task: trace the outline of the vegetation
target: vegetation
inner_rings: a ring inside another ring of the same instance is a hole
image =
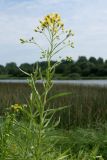
[[[69,148],[72,155],[72,159],[74,160],[79,159],[83,159],[84,156],[87,160],[89,159],[89,155],[90,153],[91,160],[94,154],[98,155],[102,155],[105,160],[107,159],[106,151],[107,149],[107,124],[106,126],[107,118],[106,120],[107,114],[106,110],[107,102],[107,88],[105,87],[90,86],[60,85],[54,85],[53,89],[50,94],[53,95],[56,93],[60,92],[64,92],[68,91],[73,93],[68,98],[68,96],[52,101],[49,107],[54,107],[52,108],[59,106],[70,105],[70,108],[66,110],[61,111],[55,115],[56,120],[60,115],[60,123],[58,128],[54,130],[52,130],[50,134],[54,135],[54,139],[56,135],[57,136],[58,140],[60,136],[60,141],[54,146],[59,149],[59,145],[62,150],[66,150]],[[30,87],[26,84],[0,84],[0,104],[2,104],[3,108],[4,110],[4,106],[8,105],[7,107],[15,103],[21,104],[25,104],[26,103],[26,99],[28,99],[31,91]],[[42,86],[38,83],[38,88],[41,93],[42,91]],[[22,139],[18,139],[18,141],[25,144],[26,143],[21,140],[24,140],[20,137]],[[15,132],[15,133],[18,138],[19,133],[20,132]],[[10,136],[10,140],[14,138]],[[16,144],[16,140],[14,139],[14,143]],[[12,150],[14,150],[14,146],[13,145]],[[63,130],[66,128],[68,130]]]
[[[104,79],[106,78],[107,80],[107,60],[104,61],[100,56],[97,60],[95,57],[91,57],[88,59],[84,56],[80,56],[77,61],[72,60],[70,61],[67,60],[69,59],[61,60],[61,63],[57,66],[55,70],[55,74],[53,78],[56,79]],[[7,63],[6,66],[4,66],[0,65],[0,74],[5,75],[5,74],[7,75],[8,73],[8,78],[11,77],[15,77],[17,78],[22,77],[22,79],[26,75],[19,71],[18,67],[19,67],[29,73],[33,73],[32,72],[36,67],[37,63],[41,66],[42,71],[44,72],[47,66],[47,61],[41,61],[43,62],[35,62],[34,64],[24,63],[19,66],[15,65],[17,64],[12,62],[11,63]],[[51,61],[51,64],[55,64],[57,62],[55,61]],[[2,77],[4,76],[0,77],[0,78],[4,78]],[[5,76],[4,77],[5,79]]]
[[[99,128],[103,125],[106,124],[107,118],[107,108],[106,110],[107,104],[107,87],[102,86],[84,86],[80,85],[62,84],[54,84],[54,85],[49,95],[50,96],[57,94],[61,92],[68,92],[72,93],[71,95],[57,98],[56,99],[51,101],[47,104],[47,108],[54,108],[61,107],[66,105],[70,107],[69,108],[58,112],[55,115],[56,119],[58,118],[56,117],[60,117],[61,119],[59,126],[59,127],[63,129],[64,128],[69,129],[73,127],[76,128],[76,127],[89,128]],[[10,106],[14,104],[26,104],[26,100],[28,100],[31,92],[31,90],[28,84],[8,83],[0,83],[0,105],[1,107],[0,112],[1,116],[9,107]],[[41,84],[37,84],[37,87],[40,93],[42,93],[43,89]]]
[[[47,66],[43,71],[37,62],[36,69],[31,73],[27,72],[27,70],[19,69],[28,76],[28,84],[27,88],[30,92],[25,92],[30,96],[26,98],[26,103],[18,103],[12,104],[10,108],[9,106],[6,111],[1,113],[0,122],[0,160],[8,160],[6,159],[14,160],[51,160],[77,160],[75,159],[84,160],[97,160],[95,159],[103,160],[107,158],[106,153],[106,135],[107,131],[105,122],[105,132],[101,131],[96,132],[95,130],[87,130],[77,129],[72,131],[68,130],[68,126],[73,126],[70,118],[72,117],[70,109],[75,104],[71,103],[63,106],[62,104],[65,104],[65,102],[60,104],[55,100],[64,96],[70,96],[73,92],[66,92],[58,90],[57,94],[52,91],[54,85],[52,80],[55,72],[56,67],[58,67],[61,62],[52,63],[51,58],[56,54],[64,48],[64,47],[69,46],[73,47],[73,43],[72,43],[70,38],[75,34],[70,30],[65,31],[64,26],[59,15],[57,14],[49,14],[41,21],[39,26],[35,30],[35,32],[42,33],[45,37],[49,43],[48,49],[44,49],[37,43],[33,37],[29,40],[20,39],[22,44],[27,43],[32,43],[39,47],[41,51],[42,58],[46,59],[47,63]],[[59,124],[61,120],[60,117],[63,117],[59,113],[63,114],[67,113],[68,108],[69,117],[64,117],[65,119],[69,119],[69,124],[62,130]],[[15,63],[12,63],[10,67],[8,64],[7,68],[9,68],[9,74],[14,74],[11,72],[11,68],[17,68]],[[37,82],[38,78],[42,80],[42,84],[38,88]],[[89,110],[88,124],[90,125],[89,121],[93,112]],[[79,112],[83,114],[81,105],[81,109],[76,109],[77,117]],[[12,95],[14,95],[16,86],[15,84],[15,88],[11,89]],[[67,61],[71,61],[71,58],[67,57]],[[2,96],[5,91],[2,87]],[[22,91],[20,95],[24,94],[22,97],[26,95]],[[9,95],[7,91],[8,96],[4,98],[9,99]],[[1,102],[5,102],[3,98]],[[22,84],[25,88],[27,86]],[[75,93],[75,91],[73,95],[77,96]],[[15,70],[14,73],[18,73]],[[62,37],[59,36],[62,34]],[[78,119],[75,124],[78,122]]]

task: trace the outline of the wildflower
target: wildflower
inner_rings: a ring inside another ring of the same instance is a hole
[[[13,104],[15,105],[11,105],[11,109],[12,109],[16,112],[18,112],[22,110],[22,106],[18,104]]]
[[[63,30],[64,30],[64,25],[61,20],[60,15],[56,13],[50,13],[52,14],[48,14],[48,15],[43,18],[45,19],[38,21],[40,22],[40,26],[38,26],[35,30],[35,32],[40,32],[40,30],[42,30],[46,28],[49,28],[52,32],[54,28],[56,31],[56,33],[59,28]]]

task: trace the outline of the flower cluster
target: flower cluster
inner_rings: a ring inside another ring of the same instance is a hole
[[[56,13],[50,13],[52,14],[48,14],[48,15],[44,17],[43,21],[40,21],[40,26],[38,26],[35,30],[35,32],[41,32],[46,28],[48,28],[52,31],[56,33],[59,32],[57,31],[61,29],[64,30],[64,24],[62,23],[60,15]]]
[[[22,110],[22,106],[18,104],[13,104],[15,105],[11,105],[11,109],[15,111],[13,112],[18,112]]]

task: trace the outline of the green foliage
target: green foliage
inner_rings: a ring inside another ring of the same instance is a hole
[[[89,60],[90,63],[97,64],[97,59],[94,57],[90,57]]]
[[[15,76],[17,76],[17,75],[19,71],[17,66],[16,63],[12,62],[11,63],[7,63],[5,69],[7,74]]]
[[[97,77],[102,78],[107,77],[107,64],[105,59],[105,61],[101,58],[96,59],[95,57],[91,57],[88,59],[84,56],[80,56],[77,61],[73,61],[70,57],[66,57],[65,61],[64,59],[61,60],[61,64],[60,62],[58,66],[57,64],[55,71],[55,74],[53,78],[56,79],[64,79],[64,77],[68,78],[69,79],[73,79],[71,75],[73,72],[73,74],[75,73],[80,75],[81,76],[77,77],[79,79],[85,77],[88,79],[92,77],[97,78]],[[0,74],[3,75],[3,74],[6,75],[6,74],[10,75],[14,77],[26,77],[24,76],[26,75],[19,71],[17,65],[15,63],[11,62],[12,63],[8,63],[6,66],[0,65]],[[34,64],[24,63],[19,66],[21,69],[29,73],[31,73],[35,70],[37,63],[38,63],[41,68],[41,70],[43,73],[43,75],[45,75],[45,71],[47,66],[47,62],[48,61],[44,60],[41,62],[35,62]],[[52,60],[50,61],[51,65],[56,63],[57,62]],[[61,75],[60,77],[57,75]]]
[[[5,67],[2,65],[0,65],[0,74],[5,74]]]
[[[78,73],[73,73],[69,75],[71,78],[72,79],[81,79],[80,74]]]

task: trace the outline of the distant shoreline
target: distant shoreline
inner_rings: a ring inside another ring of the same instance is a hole
[[[75,78],[67,77],[61,76],[63,77],[56,77],[52,80],[107,80],[107,77],[85,77]],[[17,77],[3,76],[5,77],[1,76],[3,77],[0,76],[0,80],[25,80],[29,77]]]

